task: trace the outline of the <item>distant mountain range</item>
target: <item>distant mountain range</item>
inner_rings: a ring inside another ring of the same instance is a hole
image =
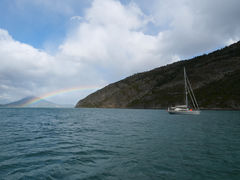
[[[10,103],[2,105],[0,107],[40,107],[49,108],[53,108],[64,107],[61,105],[59,105],[49,101],[42,99],[39,100],[33,103],[29,103],[37,99],[40,99],[38,98],[33,96],[29,96],[27,97],[26,97],[20,100]]]
[[[188,77],[191,83],[200,107],[200,108],[213,109],[240,109],[240,41],[222,49],[187,60],[180,61],[172,64],[157,68],[147,72],[139,73],[107,86],[101,89],[81,100],[77,103],[76,107],[90,107],[113,108],[166,108],[172,105],[184,104],[184,94],[183,67],[186,67]]]

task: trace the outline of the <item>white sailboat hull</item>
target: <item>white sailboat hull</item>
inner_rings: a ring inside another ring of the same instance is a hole
[[[184,74],[185,92],[185,105],[178,105],[173,107],[169,107],[168,110],[169,114],[173,114],[186,115],[199,115],[200,113],[200,112],[197,101],[194,94],[189,81],[187,77],[186,71],[184,66]],[[187,105],[189,105],[188,100],[188,95],[189,93],[192,103],[193,107],[192,109]]]
[[[176,114],[183,115],[199,115],[200,113],[200,111],[198,110],[194,110],[190,111],[190,110],[183,111],[169,110],[168,109],[168,113],[170,114],[174,114],[178,115]]]

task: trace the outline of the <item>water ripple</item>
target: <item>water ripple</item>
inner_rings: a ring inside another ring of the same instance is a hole
[[[95,109],[32,109],[25,108],[21,109],[0,109],[0,179],[89,179],[136,179],[140,180],[161,179],[240,179],[240,130],[239,132],[240,123],[239,119],[240,113],[236,111],[205,111],[199,116],[170,116],[165,111],[153,110]]]

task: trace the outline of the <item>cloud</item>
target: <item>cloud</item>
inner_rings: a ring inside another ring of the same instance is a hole
[[[72,34],[70,34],[63,44],[60,46],[60,50],[65,56],[78,57],[77,62],[84,64],[89,64],[103,71],[102,73],[109,74],[108,80],[113,81],[135,72],[152,68],[162,63],[157,62],[157,55],[153,54],[157,49],[157,37],[144,34],[142,30],[147,24],[149,18],[140,10],[136,4],[131,3],[125,6],[124,6],[118,1],[110,0],[98,1],[100,0],[95,0],[92,5],[92,6],[86,13],[84,22],[79,24],[79,25]]]
[[[63,7],[64,12],[72,17],[68,20],[78,20],[74,26],[70,29],[63,41],[59,44],[56,52],[51,54],[46,51],[37,49],[28,44],[22,43],[13,39],[6,30],[0,29],[0,102],[4,102],[17,99],[28,95],[32,95],[44,94],[59,89],[63,89],[78,86],[102,86],[138,72],[149,70],[156,67],[185,58],[189,58],[207,51],[221,47],[240,39],[240,25],[238,22],[240,15],[237,8],[240,4],[237,0],[221,1],[222,2],[214,1],[198,0],[193,2],[189,0],[174,0],[170,1],[164,0],[154,0],[147,4],[146,1],[133,1],[123,4],[119,1],[115,0],[94,0],[89,8],[84,11],[80,16],[73,13],[77,11],[72,6],[68,4],[66,10],[63,5],[67,1],[55,1],[62,2],[58,6],[59,13]],[[75,103],[81,98],[91,92],[89,91],[83,91],[67,94],[63,94],[52,99],[54,101],[60,103]],[[53,6],[48,1],[40,0],[35,2],[49,8]],[[76,5],[75,0],[70,3]]]
[[[240,17],[240,12],[238,9],[240,2],[236,0],[232,0],[228,1],[224,0],[220,2],[216,0],[211,1],[203,0],[189,1],[191,0],[173,0],[171,1],[164,0],[160,1],[154,1],[152,6],[155,25],[165,30],[161,31],[162,39],[160,43],[165,43],[164,48],[164,52],[170,54],[177,54],[183,58],[187,58],[225,46],[231,40],[236,41],[240,39],[240,24],[237,22]]]
[[[73,58],[70,61],[67,57],[56,55],[57,56],[52,56],[29,45],[16,41],[10,36],[6,30],[0,29],[0,56],[1,60],[0,73],[0,94],[2,102],[10,101],[30,95],[39,95],[43,94],[60,89],[71,88],[71,87],[82,86],[96,85],[101,85],[105,82],[97,77],[98,82],[94,82],[94,78],[98,76],[89,68],[85,66],[78,63],[74,63]],[[69,103],[72,101],[74,102],[78,101],[73,99],[77,97],[73,97],[69,99],[71,100],[62,99]],[[86,75],[86,71],[90,73],[90,75]],[[86,92],[83,92],[83,95],[86,95]]]
[[[69,19],[73,21],[75,20],[79,21],[83,19],[81,16],[73,16]]]

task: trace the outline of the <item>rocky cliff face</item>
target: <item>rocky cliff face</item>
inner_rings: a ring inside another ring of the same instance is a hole
[[[239,42],[206,55],[199,56],[189,60],[180,61],[172,64],[154,69],[150,71],[133,75],[115,83],[111,84],[79,101],[75,107],[92,107],[115,108],[167,108],[168,106],[180,104],[184,104],[184,92],[183,67],[185,67],[200,107],[203,108],[209,108],[240,109],[240,42]]]

